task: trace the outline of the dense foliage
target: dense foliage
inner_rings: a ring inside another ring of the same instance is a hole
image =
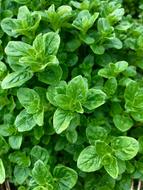
[[[129,190],[133,181],[143,180],[143,56],[143,2],[131,0],[86,0],[80,1],[58,0],[0,0],[0,119],[0,184],[7,180],[20,190]]]

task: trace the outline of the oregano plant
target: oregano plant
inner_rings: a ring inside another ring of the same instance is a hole
[[[142,24],[143,16],[143,4],[142,0],[137,1],[131,0],[54,0],[2,0],[0,4],[0,186],[3,190],[11,187],[17,190],[125,190],[136,188],[141,189],[143,177],[143,80],[143,28]]]

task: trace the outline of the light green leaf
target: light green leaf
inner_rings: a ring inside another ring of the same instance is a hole
[[[19,41],[10,41],[7,45],[5,49],[6,54],[9,56],[17,57],[22,56],[28,55],[29,54],[29,50],[33,47],[32,46],[23,42]]]
[[[15,122],[15,126],[16,126],[19,132],[23,132],[32,130],[36,125],[36,121],[34,120],[33,115],[27,113],[26,110],[22,110],[16,118]]]
[[[109,154],[108,154],[104,156],[102,161],[102,165],[103,164],[105,169],[110,176],[115,179],[118,177],[119,171],[117,159],[113,156]]]
[[[78,177],[76,171],[75,171],[72,169],[68,167],[66,167],[62,165],[59,165],[55,167],[53,173],[53,175],[56,180],[56,185],[55,183],[56,189],[57,190],[68,190],[72,189],[75,185],[77,181]]]
[[[131,137],[123,136],[118,136],[120,137],[116,137],[112,140],[111,145],[115,152],[116,157],[117,157],[122,160],[129,160],[136,156],[137,152],[138,154],[139,148],[139,144],[137,140]]]
[[[59,48],[60,42],[60,37],[58,33],[57,32],[53,33],[55,32],[48,32],[48,33],[43,35],[43,39],[45,43],[45,55],[56,55]]]
[[[80,75],[76,77],[71,80],[68,84],[66,93],[68,96],[74,98],[72,99],[76,99],[80,101],[81,103],[85,101],[86,99],[87,94],[88,90],[88,84],[85,78],[84,78]]]
[[[129,130],[133,125],[134,124],[132,119],[131,119],[129,115],[117,114],[113,116],[113,121],[115,125],[119,130],[123,132]]]
[[[16,165],[14,169],[14,175],[15,179],[18,184],[23,184],[30,174],[30,169],[25,167],[23,167]]]
[[[96,126],[92,126],[92,125],[86,128],[86,135],[88,139],[91,144],[95,144],[95,141],[98,140],[105,140],[108,134],[108,132],[104,127]]]
[[[20,135],[12,135],[14,136],[10,136],[9,139],[9,143],[12,149],[20,149],[22,142],[22,136]]]
[[[43,72],[39,72],[38,75],[38,80],[46,84],[55,84],[59,82],[62,76],[62,70],[60,66],[58,65],[49,65]]]
[[[1,84],[2,89],[7,89],[21,86],[22,85],[26,82],[32,78],[33,74],[33,73],[28,71],[25,71],[21,72],[14,72],[7,75],[4,79]]]
[[[102,90],[96,89],[89,89],[88,93],[87,94],[87,99],[85,103],[84,102],[84,107],[85,107],[90,110],[96,109],[98,107],[104,104],[106,99],[106,95]]]
[[[99,155],[97,155],[95,146],[89,146],[85,148],[80,154],[77,161],[77,165],[79,169],[85,172],[93,172],[100,169],[101,167],[101,157],[100,159]]]
[[[34,167],[32,171],[32,176],[36,182],[36,183],[40,185],[44,185],[48,184],[49,181],[52,180],[52,177],[48,169],[44,163],[40,160],[38,160],[34,165]]]
[[[63,109],[57,109],[54,114],[53,119],[53,126],[57,134],[59,134],[63,132],[63,131],[67,129],[70,124],[71,120],[74,118],[75,114],[71,112],[62,110]]]
[[[40,160],[44,162],[44,164],[47,164],[49,160],[50,155],[49,154],[49,153],[46,149],[39,146],[40,145],[35,145],[37,146],[34,146],[31,150],[30,154],[31,156],[35,161]]]
[[[36,113],[38,110],[40,106],[40,99],[39,95],[35,90],[28,88],[20,88],[19,90],[18,88],[17,95],[18,99],[24,108],[26,109],[27,113],[32,114]]]

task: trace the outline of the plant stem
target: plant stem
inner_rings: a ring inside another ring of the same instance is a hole
[[[6,190],[11,190],[8,180],[5,182],[5,186]]]
[[[134,190],[134,181],[132,179],[131,188],[130,190]]]
[[[141,180],[139,180],[138,185],[138,186],[137,190],[141,190],[141,186],[142,184]]]

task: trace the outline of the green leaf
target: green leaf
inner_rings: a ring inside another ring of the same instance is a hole
[[[99,32],[103,35],[110,33],[113,31],[113,27],[111,27],[107,19],[105,18],[99,18],[97,24],[97,28]]]
[[[101,167],[101,157],[100,159],[99,155],[97,155],[95,146],[89,146],[85,148],[80,154],[77,161],[77,165],[79,169],[85,172],[93,172],[99,170]]]
[[[117,159],[113,156],[112,156],[109,154],[108,154],[104,156],[102,162],[104,166],[105,169],[110,176],[115,179],[118,177],[119,171]]]
[[[10,161],[11,162],[17,164],[19,166],[25,167],[29,167],[31,163],[29,156],[26,155],[26,153],[21,151],[22,152],[18,151],[17,151],[10,153],[8,157]]]
[[[139,148],[139,144],[137,140],[131,137],[123,136],[118,136],[120,137],[116,137],[112,140],[111,145],[115,152],[116,157],[117,157],[122,160],[129,160],[136,156],[137,152],[138,154]]]
[[[49,160],[49,158],[50,156],[48,151],[44,148],[43,148],[38,145],[34,146],[31,150],[30,154],[31,156],[34,160],[35,161],[40,160],[44,162],[44,164],[47,164]]]
[[[92,44],[91,43],[90,47],[94,53],[95,54],[100,55],[104,54],[105,50],[104,46],[103,45],[95,44],[96,43]]]
[[[107,48],[110,48],[121,49],[122,47],[123,46],[121,41],[119,41],[121,40],[115,37],[109,37],[111,38],[107,38],[109,39],[107,40],[105,45],[106,45]]]
[[[98,17],[99,13],[95,13],[92,15],[90,14],[88,10],[83,10],[78,13],[80,14],[78,14],[76,19],[74,20],[72,25],[76,28],[84,33],[86,33],[87,30],[92,27],[95,21]]]
[[[96,109],[98,107],[104,104],[106,99],[106,95],[102,90],[96,89],[89,89],[88,93],[87,94],[87,99],[85,103],[84,102],[84,107],[85,107],[90,110]]]
[[[92,125],[86,128],[86,135],[88,139],[91,144],[95,144],[95,141],[98,140],[105,140],[107,138],[108,132],[105,128],[98,126],[92,126]]]
[[[12,149],[20,149],[22,142],[22,136],[20,135],[12,135],[14,136],[10,136],[9,139],[9,143]]]
[[[5,180],[6,177],[5,170],[2,159],[0,159],[0,184],[3,184]]]
[[[2,89],[7,89],[21,86],[22,85],[26,82],[31,79],[33,75],[32,72],[26,71],[22,71],[24,72],[14,72],[7,75],[4,79],[1,84]]]
[[[75,116],[75,114],[71,112],[62,110],[63,109],[57,109],[54,114],[53,119],[53,126],[57,134],[60,134],[61,133],[68,128],[71,122],[71,121]]]
[[[73,144],[74,143],[76,143],[78,136],[78,134],[76,130],[72,129],[73,130],[67,130],[66,135],[66,137],[69,142]]]
[[[131,119],[129,115],[120,114],[116,114],[115,116],[114,114],[113,121],[115,125],[120,131],[124,132],[129,130],[133,125],[134,124],[132,119]]]
[[[15,123],[15,125],[19,132],[23,132],[32,130],[36,125],[36,123],[33,117],[33,115],[27,113],[26,110],[22,110],[16,118]]]
[[[54,99],[56,103],[57,106],[64,110],[72,110],[73,109],[74,111],[73,106],[73,99],[69,96],[63,94],[59,94],[55,96]]]
[[[32,114],[36,113],[38,110],[40,106],[40,99],[39,95],[35,90],[28,88],[20,88],[19,90],[18,88],[17,95],[18,99],[24,108],[25,108],[27,113]]]
[[[32,176],[36,182],[36,183],[40,185],[44,185],[48,184],[48,181],[50,181],[52,177],[48,169],[44,163],[40,160],[39,160],[34,164],[34,168],[32,170]]]
[[[43,34],[43,38],[45,45],[45,55],[56,55],[59,48],[60,42],[60,37],[58,33],[57,32],[53,33],[55,32],[50,32],[48,33],[44,35]]]
[[[29,50],[32,48],[31,45],[25,43],[20,41],[10,41],[7,45],[5,49],[6,54],[9,56],[17,57],[22,56],[28,55],[29,54]]]
[[[16,165],[14,169],[14,175],[15,179],[18,184],[23,184],[26,180],[30,174],[30,169],[28,168],[23,167]]]
[[[0,148],[1,146],[0,151],[0,156],[7,153],[9,149],[9,146],[5,140],[1,135],[0,137]]]
[[[104,85],[104,91],[108,96],[112,96],[116,91],[117,87],[117,84],[118,86],[116,78],[111,78],[107,80]]]
[[[15,132],[15,130],[13,126],[8,124],[3,124],[1,125],[0,126],[0,135],[5,137],[10,136]]]
[[[76,77],[71,80],[68,84],[66,93],[68,96],[80,101],[81,103],[85,101],[87,96],[88,89],[88,85],[86,79],[85,79],[80,75]]]
[[[55,167],[53,173],[53,175],[56,181],[56,190],[68,190],[72,189],[75,185],[77,181],[78,177],[76,171],[75,171],[72,169],[68,167],[66,167],[62,165],[59,165]]]
[[[62,70],[60,66],[58,65],[49,65],[43,72],[39,72],[38,75],[38,80],[46,84],[51,84],[51,85],[55,84],[59,82],[62,76]]]

